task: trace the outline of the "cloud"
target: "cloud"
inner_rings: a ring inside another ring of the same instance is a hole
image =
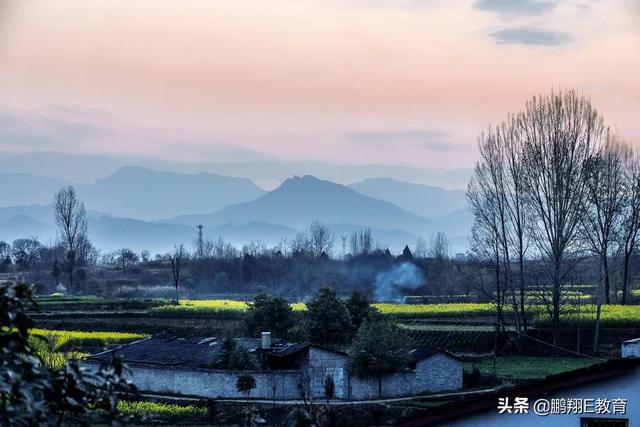
[[[473,5],[476,9],[504,14],[529,15],[540,15],[550,11],[556,7],[559,1],[543,0],[475,0]]]
[[[51,110],[65,115],[76,116],[90,118],[102,118],[113,117],[113,114],[107,110],[76,105],[66,104],[59,104],[51,107]]]
[[[25,148],[45,150],[64,148],[73,145],[104,133],[103,129],[91,124],[84,122],[34,114],[0,112],[0,147],[13,148]]]
[[[367,148],[382,149],[388,149],[390,145],[397,144],[406,144],[432,151],[453,151],[459,149],[459,146],[448,140],[448,134],[438,129],[404,129],[406,130],[383,131],[364,131],[350,132],[346,134],[347,139],[357,144]]]
[[[528,28],[506,28],[489,34],[499,44],[517,44],[526,45],[549,46],[559,46],[564,45],[570,42],[572,38],[569,33],[551,31],[542,29]]]
[[[172,143],[169,149],[182,157],[200,161],[229,162],[237,162],[239,161],[248,162],[273,160],[274,158],[266,154],[253,150],[231,144],[223,143],[187,143],[182,142],[178,143]]]

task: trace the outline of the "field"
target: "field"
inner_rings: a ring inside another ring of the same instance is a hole
[[[494,312],[492,304],[470,303],[415,304],[403,304],[380,303],[372,305],[383,314],[399,318],[461,317],[491,316]],[[151,308],[152,313],[160,315],[177,315],[181,314],[190,315],[237,315],[247,309],[246,302],[231,300],[182,300],[179,305],[164,305]],[[306,305],[302,303],[292,303],[291,306],[294,311],[301,311],[306,310]]]
[[[76,297],[50,296],[38,298],[37,301],[42,311],[51,312],[112,311],[137,311],[158,317],[177,318],[181,317],[235,319],[240,319],[247,308],[247,302],[243,301],[224,299],[198,300],[181,300],[178,306],[166,300],[133,300],[119,299],[107,300],[92,296]],[[441,319],[491,318],[495,316],[494,306],[489,303],[459,303],[413,304],[377,303],[372,305],[383,314],[400,320]],[[601,322],[603,327],[640,327],[640,305],[618,305],[612,304],[602,306]],[[561,319],[565,326],[575,326],[579,321],[581,326],[591,326],[595,319],[596,307],[592,304],[571,305],[568,310],[561,314]],[[543,305],[533,304],[527,308],[537,327],[549,327],[551,323]],[[303,311],[307,308],[303,302],[290,304],[294,311]],[[505,314],[508,318],[511,311],[510,306],[505,306]]]
[[[38,329],[31,329],[30,334],[29,341],[46,366],[57,368],[62,366],[67,359],[81,359],[91,354],[113,346],[143,338],[147,335],[142,334],[115,332],[92,332]]]
[[[498,379],[507,380],[531,380],[540,379],[550,375],[578,369],[589,366],[603,361],[596,359],[583,358],[553,357],[519,357],[498,357],[495,361],[495,375]],[[465,371],[469,372],[476,368],[484,375],[494,375],[494,358],[487,358],[477,362],[469,362],[465,363]]]

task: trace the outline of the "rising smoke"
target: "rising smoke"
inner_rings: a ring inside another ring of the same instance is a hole
[[[379,272],[375,277],[375,291],[374,296],[376,301],[397,301],[401,299],[403,290],[416,289],[424,284],[424,277],[422,271],[412,263],[408,262],[403,262],[402,264],[393,266],[390,270]]]

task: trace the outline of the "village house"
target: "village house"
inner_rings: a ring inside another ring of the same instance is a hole
[[[464,402],[454,401],[399,424],[402,427],[437,426],[456,427],[488,426],[504,427],[516,425],[520,427],[539,426],[543,424],[547,427],[627,427],[640,425],[640,338],[622,343],[622,359],[616,359],[592,365],[588,367],[547,377],[539,381],[486,394],[476,398],[466,398]]]
[[[412,358],[410,369],[396,373],[372,377],[359,377],[349,374],[347,353],[307,343],[294,343],[271,338],[269,333],[263,333],[262,339],[246,338],[234,338],[236,345],[244,347],[255,361],[255,370],[237,372],[212,368],[213,363],[220,355],[223,340],[218,337],[172,338],[153,337],[137,341],[87,358],[84,363],[91,368],[103,363],[115,352],[129,368],[131,381],[142,391],[163,394],[185,395],[212,398],[239,398],[244,396],[235,387],[237,376],[247,374],[256,379],[256,388],[251,391],[250,397],[277,400],[308,398],[320,399],[325,397],[325,384],[328,378],[334,383],[334,398],[356,400],[397,397],[462,389],[463,366],[461,361],[455,356],[447,352],[430,348],[417,348],[411,352]]]

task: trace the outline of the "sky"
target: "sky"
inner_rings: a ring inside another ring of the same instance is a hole
[[[633,144],[640,146],[640,5],[637,0],[82,0],[0,0],[0,150],[19,152],[55,150],[65,152],[130,155],[186,161],[309,160],[343,164],[389,164],[441,168],[472,167],[477,157],[476,138],[483,127],[521,109],[528,97],[558,88],[576,88],[591,98],[610,126]]]

